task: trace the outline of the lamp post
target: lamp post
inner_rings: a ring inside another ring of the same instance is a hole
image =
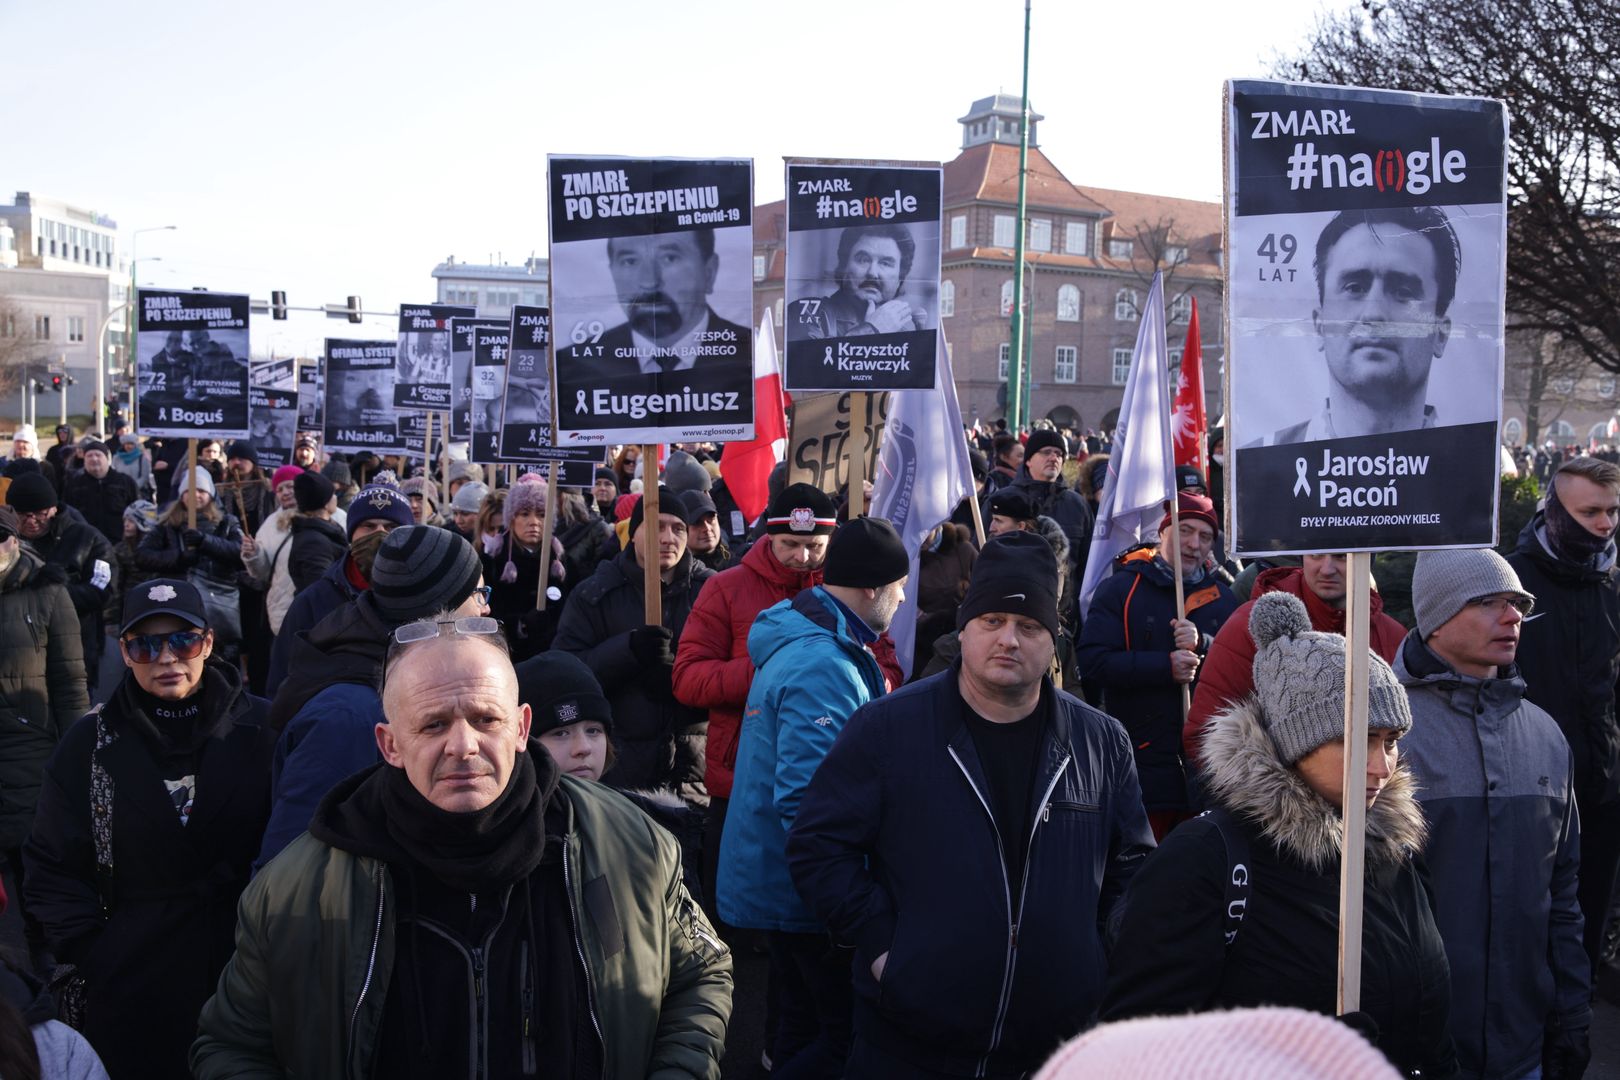
[[[134,367],[136,326],[138,318],[136,269],[138,261],[138,238],[142,233],[176,230],[178,226],[172,224],[133,230],[131,236],[130,283],[126,304],[127,311],[125,336],[126,358],[128,362],[130,377],[130,424],[134,426],[136,414],[136,384]],[[98,357],[96,387],[98,418],[103,414],[105,399],[106,360],[104,353]],[[161,261],[160,257],[150,257],[147,261]]]
[[[1011,315],[1010,376],[1007,395],[1010,431],[1016,436],[1019,429],[1030,421],[1027,413],[1029,373],[1024,358],[1026,333],[1024,306],[1024,280],[1027,225],[1027,173],[1029,130],[1028,82],[1029,78],[1030,0],[1025,0],[1023,59],[1023,80],[1021,105],[1018,198],[1014,260],[1014,292]]]

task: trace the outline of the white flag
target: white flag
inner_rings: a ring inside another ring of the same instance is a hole
[[[1156,272],[1143,309],[1132,364],[1126,385],[1079,599],[1082,620],[1100,583],[1111,573],[1115,557],[1132,546],[1157,537],[1158,526],[1175,491],[1172,445],[1168,352],[1161,276]]]
[[[972,473],[947,345],[940,334],[939,367],[935,389],[891,391],[890,406],[877,467],[870,516],[890,521],[902,539],[910,557],[910,577],[903,602],[889,628],[902,669],[910,676],[914,652],[920,551],[935,527],[948,520],[961,501],[973,492]]]

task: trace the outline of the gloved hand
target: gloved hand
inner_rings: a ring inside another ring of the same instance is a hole
[[[1580,1080],[1587,1068],[1591,1058],[1589,1027],[1567,1029],[1550,1027],[1545,1034],[1543,1052],[1543,1080]]]
[[[673,633],[666,627],[648,625],[630,631],[629,647],[637,662],[645,668],[660,668],[666,671],[672,670],[674,662]]]
[[[182,538],[183,546],[189,550],[195,550],[200,548],[203,540],[203,536],[202,532],[194,528],[189,528],[182,531]]]

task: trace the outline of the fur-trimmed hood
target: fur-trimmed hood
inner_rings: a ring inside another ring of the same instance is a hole
[[[1205,731],[1203,757],[1207,773],[1207,790],[1215,802],[1229,812],[1250,820],[1265,839],[1315,872],[1323,870],[1340,859],[1343,831],[1340,812],[1314,792],[1296,771],[1281,762],[1252,697],[1215,716]],[[1399,863],[1409,852],[1422,849],[1427,828],[1415,796],[1416,785],[1407,767],[1400,764],[1367,814],[1367,860],[1373,866]]]

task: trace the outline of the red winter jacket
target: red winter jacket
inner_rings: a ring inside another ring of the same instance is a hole
[[[768,536],[763,536],[750,547],[740,564],[713,576],[701,590],[686,621],[678,646],[673,676],[673,692],[684,705],[710,710],[706,749],[705,787],[711,797],[730,798],[742,714],[754,672],[747,648],[748,634],[759,612],[823,581],[821,569],[801,573],[784,567],[772,554]],[[887,632],[869,647],[892,689],[904,682],[891,639]]]
[[[1201,732],[1210,719],[1230,704],[1241,700],[1253,691],[1253,662],[1256,650],[1249,629],[1249,616],[1255,599],[1267,592],[1282,591],[1298,597],[1306,606],[1313,630],[1341,634],[1345,633],[1345,611],[1329,606],[1306,587],[1300,567],[1275,567],[1259,574],[1250,601],[1239,607],[1223,624],[1200,667],[1196,688],[1182,736],[1184,758],[1197,765],[1201,758]],[[1374,651],[1392,664],[1407,631],[1397,620],[1382,613],[1382,600],[1377,591],[1370,592],[1370,636]]]

